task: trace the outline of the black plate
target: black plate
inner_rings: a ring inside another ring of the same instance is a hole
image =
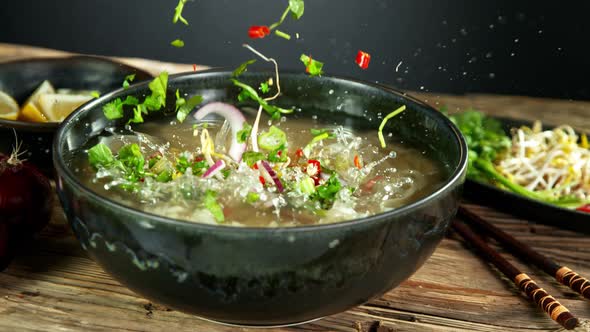
[[[468,179],[465,184],[464,188],[465,192],[464,196],[470,200],[489,205],[524,219],[574,231],[590,234],[590,214],[556,206],[528,198],[499,188],[489,184]],[[506,133],[509,134],[511,128],[518,127],[523,125],[532,126],[532,121],[495,117],[501,122]],[[544,123],[543,129],[551,129],[555,127],[554,125],[548,125]]]
[[[151,74],[143,70],[114,61],[107,58],[91,56],[69,56],[53,58],[38,58],[24,59],[0,63],[0,89],[15,98],[20,106],[44,80],[48,80],[57,88],[69,88],[79,90],[96,90],[103,94],[119,88],[127,75],[136,74],[134,83],[152,78]],[[23,157],[34,164],[47,175],[52,176],[53,170],[53,165],[51,161],[51,150],[54,135],[61,123],[33,123],[0,119],[0,153],[9,154],[15,144],[15,131],[22,145],[21,151],[26,151]]]

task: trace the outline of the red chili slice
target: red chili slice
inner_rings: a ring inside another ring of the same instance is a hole
[[[586,205],[581,206],[577,208],[576,209],[576,210],[581,212],[590,213],[590,204],[586,204]]]
[[[265,26],[251,26],[248,31],[248,34],[250,38],[254,39],[263,38],[270,34],[270,30],[269,27]]]
[[[321,171],[321,165],[319,161],[317,160],[310,159],[309,161],[308,159],[308,165],[313,165],[316,171],[314,174],[310,174],[313,176],[319,174]]]
[[[367,69],[369,65],[371,58],[370,54],[366,52],[362,51],[359,50],[356,57],[356,63],[363,69]]]
[[[295,155],[300,158],[304,156],[304,153],[302,149],[297,149]]]

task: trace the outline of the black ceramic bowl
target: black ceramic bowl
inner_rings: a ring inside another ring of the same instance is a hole
[[[455,213],[467,165],[466,145],[458,130],[442,115],[425,104],[383,86],[330,77],[311,78],[303,74],[286,74],[281,77],[283,95],[276,101],[283,107],[297,106],[303,110],[292,117],[310,117],[315,114],[321,120],[361,129],[379,127],[378,113],[386,114],[404,103],[409,109],[388,123],[386,131],[392,131],[407,144],[415,145],[440,162],[446,173],[445,183],[425,198],[396,210],[365,218],[336,224],[289,228],[236,228],[228,226],[214,226],[169,219],[134,210],[108,198],[100,196],[82,185],[69,164],[73,154],[94,135],[113,123],[102,117],[101,106],[114,98],[147,93],[147,84],[140,84],[126,91],[119,90],[87,104],[68,118],[57,134],[53,153],[58,182],[58,193],[67,216],[81,244],[101,266],[123,284],[144,297],[179,310],[224,323],[264,326],[297,323],[344,311],[380,295],[404,281],[427,260],[443,237]],[[169,92],[178,89],[189,94],[201,94],[206,102],[215,101],[235,102],[239,90],[229,83],[230,72],[203,72],[170,77]],[[268,73],[248,73],[240,78],[253,86],[268,78]],[[168,98],[169,107],[173,106],[174,98]]]
[[[25,101],[44,80],[48,80],[57,88],[69,88],[83,90],[96,90],[102,93],[106,93],[119,88],[127,75],[136,73],[136,81],[146,80],[152,77],[149,73],[139,69],[101,57],[83,56],[69,56],[71,57],[48,58],[34,58],[0,63],[0,89],[13,97],[22,106]],[[54,135],[60,123],[33,123],[0,119],[0,153],[9,154],[15,144],[15,130],[19,141],[23,141],[22,150],[27,152],[23,157],[36,165],[46,173],[50,175],[53,169],[53,165],[51,161],[51,149]]]

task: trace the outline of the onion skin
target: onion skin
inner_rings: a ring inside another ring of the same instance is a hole
[[[23,243],[25,243],[48,224],[52,212],[54,195],[49,180],[30,163],[15,160],[16,158],[0,155],[0,270],[6,267],[11,258]]]

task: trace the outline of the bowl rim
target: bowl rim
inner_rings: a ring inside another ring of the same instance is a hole
[[[154,78],[154,75],[145,70],[105,56],[91,55],[74,54],[70,55],[45,56],[39,57],[32,57],[13,59],[0,62],[0,71],[6,66],[20,65],[25,66],[32,63],[38,64],[46,63],[51,65],[56,63],[70,61],[93,61],[121,67],[129,71],[134,71],[150,78]],[[0,119],[0,127],[7,127],[19,130],[32,130],[40,132],[52,132],[57,130],[61,123],[59,122],[47,122],[43,123],[39,122],[30,122],[4,119]]]
[[[125,213],[139,217],[146,217],[157,222],[171,226],[188,227],[195,229],[214,232],[269,233],[302,233],[353,227],[368,223],[378,222],[405,215],[419,208],[428,204],[433,200],[451,190],[465,177],[468,163],[468,153],[466,140],[454,123],[449,119],[431,106],[407,93],[380,83],[374,83],[344,76],[332,75],[323,75],[321,78],[363,85],[378,89],[410,101],[430,112],[439,116],[452,132],[459,146],[460,157],[456,167],[443,185],[427,195],[411,203],[396,209],[364,217],[334,223],[299,226],[259,227],[240,227],[220,224],[214,225],[171,218],[143,211],[120,203],[99,194],[82,184],[67,166],[61,155],[61,142],[67,129],[78,121],[72,121],[89,108],[94,108],[104,102],[120,97],[124,94],[129,95],[147,86],[150,82],[142,82],[134,84],[126,89],[120,88],[90,101],[73,112],[63,121],[54,138],[52,151],[54,166],[59,182],[63,181],[61,176],[74,185],[74,190],[113,208],[125,211]],[[215,68],[207,70],[192,72],[177,73],[169,76],[168,81],[187,79],[203,79],[214,76],[231,76],[233,71]],[[305,73],[286,70],[281,72],[290,75],[306,75]],[[242,75],[267,73],[264,71],[257,71],[251,70]]]

